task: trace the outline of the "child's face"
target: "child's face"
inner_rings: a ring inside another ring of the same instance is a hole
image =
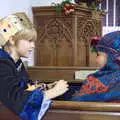
[[[107,54],[103,52],[99,52],[98,51],[96,60],[99,67],[104,67],[107,62]]]
[[[16,46],[16,51],[19,57],[28,57],[29,55],[29,54],[35,46],[35,45],[34,41],[30,40],[19,40]]]

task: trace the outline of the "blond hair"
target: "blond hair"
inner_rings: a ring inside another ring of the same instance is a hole
[[[26,40],[29,40],[36,41],[37,37],[37,33],[35,29],[34,28],[32,29],[24,29],[18,32],[13,36],[13,40],[16,42],[20,40],[24,40],[22,39]]]
[[[33,28],[31,29],[24,29],[18,32],[13,36],[12,37],[13,41],[15,41],[15,44],[16,46],[19,41],[20,40],[29,40],[36,41],[37,39],[37,33],[35,29]],[[4,46],[1,46],[5,49],[8,49],[9,46],[10,48],[11,44],[9,40],[8,40]]]

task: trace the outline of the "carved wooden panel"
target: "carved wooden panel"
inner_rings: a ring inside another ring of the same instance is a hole
[[[34,7],[33,10],[34,18],[38,33],[38,40],[36,43],[35,61],[35,65],[40,66],[82,66],[80,67],[89,66],[96,66],[96,62],[94,60],[95,56],[94,55],[90,53],[90,41],[91,37],[96,36],[100,36],[101,34],[102,23],[101,22],[102,15],[98,14],[93,14],[90,10],[81,8],[78,6],[76,6],[75,11],[73,14],[67,16],[63,14],[59,15],[55,12],[55,7]]]
[[[70,27],[69,27],[72,21],[68,18],[65,18],[68,20],[56,18],[47,16],[47,17],[42,18],[43,21],[43,19],[47,19],[43,24],[40,18],[38,26],[38,40],[36,46],[37,55],[37,59],[36,63],[37,65],[50,66],[62,66],[66,65],[68,66],[72,64],[73,62],[73,55],[72,36],[72,32]],[[41,26],[43,25],[44,23],[44,25],[42,28]],[[41,24],[42,23],[42,25]]]

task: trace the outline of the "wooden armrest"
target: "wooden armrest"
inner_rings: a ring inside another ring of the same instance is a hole
[[[51,108],[48,112],[44,119],[45,120],[49,120],[47,119],[52,120],[120,120],[120,104],[118,103],[110,103],[94,102],[80,102],[64,101],[54,101]]]
[[[78,84],[82,82],[84,80],[65,80],[69,83],[78,83]],[[56,81],[57,80],[52,80],[46,79],[48,80],[41,80],[42,82],[47,83],[51,83]],[[58,78],[58,80],[59,80],[59,79]]]
[[[97,112],[101,111],[108,112],[112,111],[113,113],[113,111],[116,112],[120,111],[120,103],[112,103],[98,102],[80,102],[66,101],[54,101],[52,105],[52,109],[64,109],[68,110],[66,109],[70,110],[74,110],[87,111],[97,111]]]

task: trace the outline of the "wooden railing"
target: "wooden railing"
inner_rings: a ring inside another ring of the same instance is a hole
[[[30,67],[28,68],[28,72],[32,80],[37,80],[37,79],[45,81],[46,79],[46,81],[49,80],[54,80],[52,81],[62,79],[70,81],[76,81],[75,78],[75,71],[84,70],[95,70],[98,68],[94,67],[56,67],[50,66],[44,67],[40,66],[36,66],[34,67]]]
[[[93,102],[80,102],[64,101],[54,101],[52,105],[52,107],[48,112],[44,118],[44,120],[120,120],[120,104],[118,103],[109,103]]]

